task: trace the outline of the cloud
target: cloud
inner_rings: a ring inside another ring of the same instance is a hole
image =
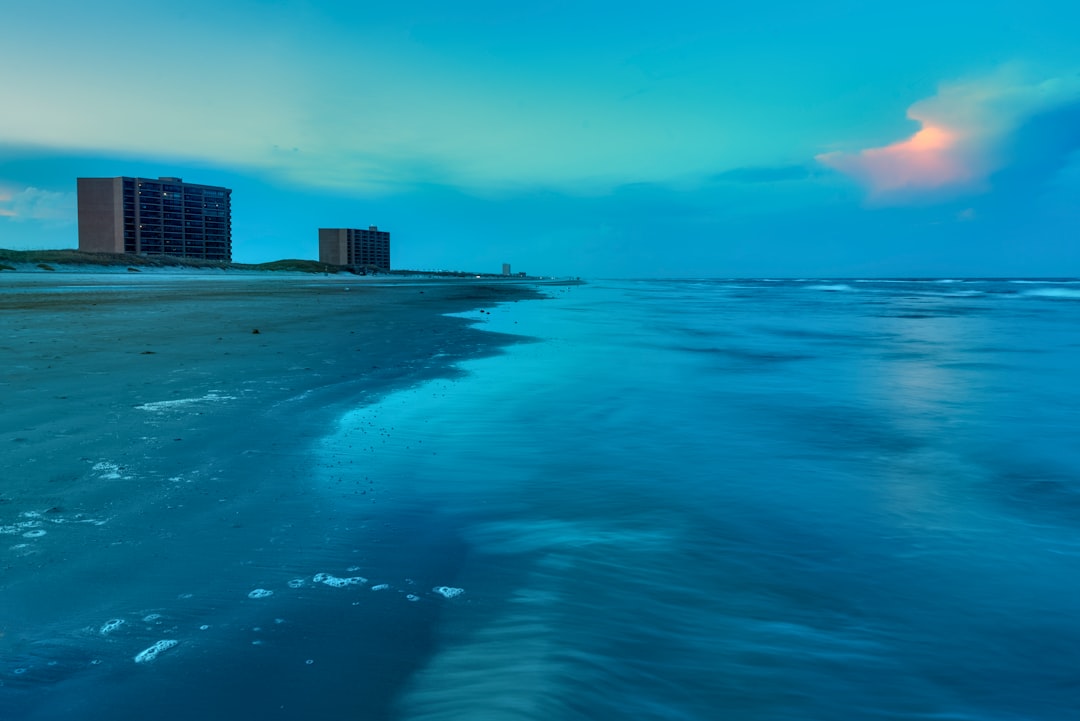
[[[44,190],[34,187],[28,187],[18,192],[0,191],[0,217],[6,217],[16,221],[40,221],[60,225],[74,224],[77,218],[75,194]]]
[[[867,188],[870,202],[881,205],[936,202],[988,190],[995,173],[1015,163],[1025,162],[1025,158],[1017,156],[1015,137],[1031,120],[1080,101],[1080,75],[1033,79],[1019,69],[1010,67],[984,77],[940,85],[937,95],[915,103],[908,109],[907,117],[919,124],[919,130],[907,138],[882,147],[870,148],[855,152],[832,152],[815,156],[819,162],[855,179]]]

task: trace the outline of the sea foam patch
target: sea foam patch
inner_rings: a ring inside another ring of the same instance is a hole
[[[37,529],[44,525],[42,521],[38,520],[30,520],[15,523],[15,524],[0,526],[0,535],[10,535],[21,534],[28,537],[36,537],[34,536],[27,536],[29,529]],[[36,535],[44,535],[44,532],[42,532]]]
[[[359,576],[343,578],[334,576],[327,573],[318,573],[313,577],[313,581],[317,583],[322,583],[326,585],[339,588],[351,585],[358,585],[367,583],[367,579]]]
[[[261,588],[257,588],[248,593],[248,598],[255,599],[259,599],[268,597],[273,595],[273,591]]]
[[[118,619],[112,619],[104,623],[99,629],[99,633],[106,636],[117,630],[125,624],[125,620],[116,618]]]
[[[108,480],[118,480],[124,478],[121,472],[121,467],[117,464],[106,461],[102,461],[92,465],[92,470],[98,473],[98,478]]]
[[[201,397],[188,398],[153,402],[142,404],[135,406],[136,409],[153,412],[158,412],[180,408],[184,406],[200,403],[215,402],[229,400],[235,400],[234,396],[221,395],[215,391],[212,391]]]
[[[454,598],[463,594],[464,593],[464,589],[445,586],[441,586],[433,588],[433,592],[446,598]]]
[[[160,654],[177,646],[180,641],[169,639],[165,639],[157,642],[134,657],[135,663],[148,663],[154,661]]]
[[[20,521],[10,524],[0,525],[0,535],[22,535],[28,538],[42,537],[48,533],[41,528],[46,525],[46,521],[54,525],[60,525],[72,523],[89,524],[100,526],[105,524],[108,520],[90,519],[76,517],[74,521],[58,516],[41,517],[41,513],[27,512],[20,515],[31,520]],[[115,478],[121,478],[118,474]]]

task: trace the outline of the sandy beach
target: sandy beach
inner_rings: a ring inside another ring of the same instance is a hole
[[[333,525],[333,504],[304,484],[312,463],[305,450],[344,411],[433,377],[453,377],[456,361],[491,353],[522,338],[481,331],[470,326],[500,304],[541,295],[526,284],[469,281],[381,280],[335,277],[252,274],[235,277],[166,273],[134,276],[57,274],[0,277],[0,354],[4,360],[0,386],[0,539],[2,546],[0,656],[12,658],[39,650],[42,638],[66,639],[116,615],[116,607],[149,608],[146,588],[158,588],[162,599],[199,596],[208,579],[235,575],[240,567],[281,565],[285,550],[318,546],[324,540],[294,529],[290,519],[324,517]],[[38,664],[61,674],[64,667],[84,662],[76,648],[58,662],[51,647]],[[350,492],[378,499],[378,486],[371,480]],[[218,599],[203,593],[203,610],[214,609]],[[470,311],[476,318],[446,316]]]

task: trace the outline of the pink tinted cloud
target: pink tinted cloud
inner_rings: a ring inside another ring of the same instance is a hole
[[[990,76],[941,86],[937,94],[913,104],[907,112],[908,117],[919,124],[920,129],[908,138],[884,146],[853,152],[832,152],[815,156],[819,162],[855,179],[866,188],[870,202],[883,205],[942,200],[987,189],[989,176],[1008,162],[1001,151],[1010,134],[1032,115],[1076,96],[1078,89],[1076,80],[1048,79],[1033,81],[1015,68],[1005,68]]]
[[[934,189],[971,183],[978,173],[971,161],[960,152],[963,135],[960,131],[923,122],[923,128],[907,139],[883,147],[864,150],[856,154],[842,153],[830,153],[817,156],[818,160],[826,165],[856,178],[868,186],[873,197],[901,192]]]

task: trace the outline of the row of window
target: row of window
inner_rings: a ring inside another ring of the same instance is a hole
[[[202,218],[211,218],[218,222],[224,222],[229,218],[229,214],[225,211],[214,209],[185,210],[180,208],[151,209],[144,209],[137,214],[129,210],[123,214],[125,221],[135,221],[137,216],[142,220],[158,220],[162,218],[181,219],[185,218],[198,220]]]
[[[177,228],[187,227],[192,228],[201,228],[206,227],[220,230],[230,226],[228,224],[219,219],[194,220],[190,219],[186,220],[175,218],[164,219],[160,218],[143,218],[136,222],[133,219],[127,219],[124,224],[125,227],[145,229],[162,227]]]
[[[162,223],[166,225],[177,225],[184,224],[188,226],[201,226],[205,223],[209,227],[223,227],[226,223],[225,219],[221,216],[215,215],[196,215],[192,214],[186,215],[174,213],[162,213],[155,216],[142,216],[140,219],[143,224],[152,223]],[[135,219],[129,215],[125,220],[133,223]]]
[[[213,208],[224,209],[228,207],[227,203],[213,200],[207,201],[202,201],[199,199],[188,199],[184,203],[179,199],[171,200],[152,198],[140,198],[138,206],[143,209],[159,209],[163,207],[180,208]],[[135,205],[133,202],[125,201],[123,207],[129,210],[134,209]]]
[[[128,242],[129,245],[134,245],[137,241],[142,250],[150,250],[154,248],[160,248],[162,244],[172,247],[186,247],[191,252],[201,252],[205,250],[222,251],[227,249],[229,245],[223,242],[195,242],[178,237],[157,237],[153,238],[144,238],[139,241],[133,239]]]
[[[209,186],[203,186],[191,184],[180,185],[171,183],[164,184],[149,182],[142,182],[137,185],[139,194],[150,193],[203,193],[217,197],[223,197],[232,191],[220,189]],[[135,192],[135,186],[129,181],[124,181],[123,186],[124,190]]]
[[[219,197],[208,197],[201,194],[176,194],[172,195],[164,194],[160,195],[156,194],[147,194],[139,193],[138,198],[132,197],[127,197],[123,199],[126,206],[136,202],[156,205],[161,204],[175,205],[188,204],[211,203],[219,207],[227,204],[228,201]]]
[[[149,249],[158,246],[163,242],[169,244],[185,245],[191,249],[209,248],[226,249],[232,246],[227,238],[213,238],[201,239],[169,234],[162,235],[161,234],[137,238],[125,239],[125,245],[130,246],[136,244],[145,249]]]
[[[141,225],[138,229],[138,234],[143,236],[156,235],[164,232],[185,235],[191,238],[204,237],[227,237],[231,234],[223,227],[209,227],[205,228],[197,227],[166,226],[156,225]],[[125,229],[125,234],[136,234],[136,227],[128,225]]]

